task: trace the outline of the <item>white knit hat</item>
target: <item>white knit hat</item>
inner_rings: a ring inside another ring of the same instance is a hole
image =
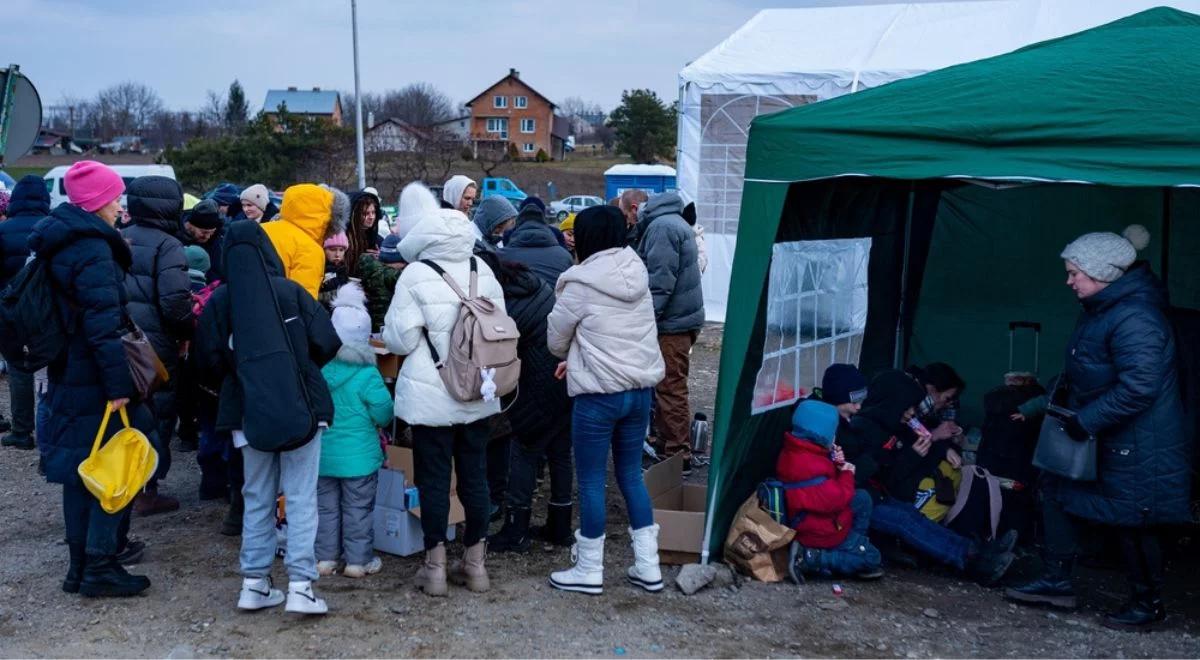
[[[371,330],[371,318],[365,306],[365,294],[359,283],[351,282],[338,289],[332,303],[331,321],[339,337],[344,344],[364,344],[369,341]]]
[[[264,184],[254,184],[243,190],[240,196],[240,200],[250,202],[261,211],[265,211],[269,203],[269,191]]]
[[[1064,259],[1070,261],[1091,278],[1100,282],[1113,282],[1120,278],[1137,259],[1137,252],[1149,245],[1150,233],[1143,225],[1135,224],[1126,228],[1120,235],[1110,232],[1101,232],[1085,234],[1066,246],[1060,256]]]
[[[431,212],[439,209],[440,205],[431,191],[419,182],[413,182],[404,187],[399,197],[396,220],[393,226],[393,232],[402,238],[424,217]]]

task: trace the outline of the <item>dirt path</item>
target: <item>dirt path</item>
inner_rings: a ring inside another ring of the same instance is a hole
[[[556,592],[546,584],[546,575],[568,563],[566,550],[489,558],[493,590],[481,596],[454,589],[446,600],[432,600],[412,591],[410,578],[418,560],[385,556],[384,573],[365,580],[325,579],[318,585],[334,612],[322,619],[301,619],[277,610],[252,614],[236,612],[238,540],[217,535],[224,505],[196,500],[198,474],[193,455],[179,454],[165,488],[185,502],[179,513],[134,521],[134,532],[149,544],[146,560],[138,569],[155,582],[146,596],[124,601],[92,601],[64,594],[58,588],[65,566],[58,488],[37,478],[34,453],[0,450],[0,490],[6,511],[0,541],[0,656],[243,657],[343,656],[422,656],[777,657],[782,656],[1195,657],[1200,649],[1200,584],[1193,566],[1172,566],[1169,595],[1173,604],[1190,602],[1189,612],[1176,609],[1170,630],[1151,635],[1118,634],[1098,627],[1096,609],[1114,605],[1124,589],[1116,573],[1094,574],[1085,592],[1088,609],[1075,614],[1057,614],[1007,605],[996,590],[986,590],[943,574],[897,570],[877,584],[845,583],[845,596],[835,598],[828,582],[814,581],[803,587],[749,583],[709,588],[690,598],[673,589],[654,595],[640,592],[619,579],[630,559],[623,506],[612,489],[604,596],[592,597]],[[697,406],[711,410],[720,332],[709,330],[694,353],[693,381]],[[0,387],[0,406],[7,410],[7,385]],[[287,581],[280,566],[276,568],[276,582]]]

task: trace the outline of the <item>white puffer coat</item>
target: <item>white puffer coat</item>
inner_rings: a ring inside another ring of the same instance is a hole
[[[423,335],[425,328],[441,358],[447,355],[451,332],[457,319],[461,303],[449,285],[431,268],[418,262],[423,259],[435,262],[457,282],[464,293],[468,291],[470,266],[474,237],[470,221],[461,212],[441,209],[430,212],[412,228],[399,245],[400,254],[409,264],[400,275],[384,324],[383,337],[389,351],[399,355],[407,355],[398,377],[395,390],[395,415],[412,425],[441,427],[472,422],[500,413],[500,400],[460,402],[451,397],[442,382]],[[478,271],[478,293],[504,310],[504,298],[501,286],[486,263],[476,259]]]
[[[628,247],[601,251],[568,270],[559,278],[556,290],[558,300],[548,318],[547,340],[551,353],[567,359],[568,394],[614,393],[655,386],[664,376],[665,369],[657,339],[657,328],[646,268],[636,253]]]

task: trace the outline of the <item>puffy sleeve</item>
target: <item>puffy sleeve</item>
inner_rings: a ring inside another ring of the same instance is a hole
[[[581,320],[580,309],[582,301],[578,292],[578,287],[567,284],[560,291],[554,306],[547,318],[547,341],[550,352],[560,358],[566,358],[575,336],[577,327]]]
[[[1121,317],[1117,318],[1108,339],[1109,352],[1117,375],[1117,382],[1112,388],[1077,411],[1079,422],[1088,431],[1095,434],[1127,422],[1150,408],[1155,401],[1168,371],[1177,367],[1163,359],[1173,331],[1160,311],[1131,306],[1120,310]]]
[[[158,308],[173,338],[177,340],[188,339],[193,333],[193,319],[191,289],[183,246],[176,240],[172,239],[164,243],[158,263],[158,270],[156,277],[158,296]]]
[[[100,371],[103,388],[108,400],[133,397],[135,390],[128,363],[121,340],[126,328],[126,318],[120,294],[124,290],[123,275],[111,255],[110,247],[100,241],[89,241],[83,251],[86,256],[74,264],[72,284],[68,292],[79,308],[80,326]]]
[[[398,355],[408,355],[416,349],[421,339],[425,321],[420,305],[412,293],[411,285],[419,275],[416,264],[412,264],[403,271],[397,282],[395,292],[384,320],[383,339],[390,353]]]

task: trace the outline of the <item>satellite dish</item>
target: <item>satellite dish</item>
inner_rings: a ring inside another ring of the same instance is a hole
[[[10,65],[9,69],[0,69],[0,163],[17,159],[27,153],[32,147],[38,135],[42,119],[42,104],[36,88],[19,70],[18,65]]]

